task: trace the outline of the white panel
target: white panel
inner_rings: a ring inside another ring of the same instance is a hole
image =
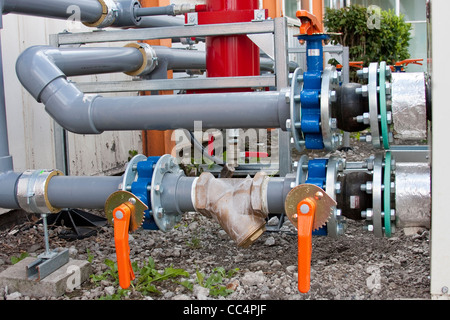
[[[448,133],[450,114],[448,95],[448,79],[450,72],[448,60],[448,52],[445,47],[445,42],[447,31],[450,27],[450,21],[447,16],[450,11],[450,1],[432,1],[432,57],[433,70],[432,75],[433,129],[432,170],[432,216],[431,239],[431,293],[439,297],[445,292],[448,299],[450,288],[450,220],[448,194],[448,183],[450,179],[448,145]]]
[[[15,170],[20,171],[32,168],[41,168],[54,167],[52,121],[45,111],[42,105],[37,103],[22,86],[18,80],[15,71],[15,63],[20,53],[28,47],[33,45],[46,44],[47,35],[46,21],[43,19],[13,15],[8,15],[3,17],[2,43],[7,115],[8,119],[8,132],[10,147],[10,152],[13,157]]]

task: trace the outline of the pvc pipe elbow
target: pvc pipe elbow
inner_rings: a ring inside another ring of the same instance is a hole
[[[93,120],[92,113],[93,103],[98,96],[86,95],[73,85],[66,80],[60,78],[50,83],[43,91],[41,95],[47,113],[59,124],[65,129],[76,134],[101,134],[103,131],[98,130],[95,125]]]
[[[66,78],[66,76],[56,65],[52,63],[49,57],[57,52],[57,49],[49,46],[32,46],[24,51],[18,58],[16,64],[16,73],[20,82],[31,95],[39,102],[41,102],[41,94],[44,89],[49,83],[58,78]]]

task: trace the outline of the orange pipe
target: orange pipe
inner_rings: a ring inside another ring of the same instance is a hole
[[[263,0],[263,8],[268,10],[268,16],[273,19],[278,17],[282,17],[283,16],[282,5],[282,1],[280,0]]]
[[[150,130],[148,131],[143,131],[142,133],[143,153],[148,156],[161,156],[165,154],[171,154],[174,156],[175,147],[175,143],[172,139],[172,135],[173,131],[162,131]],[[155,7],[166,6],[170,5],[170,0],[141,0],[141,7]],[[160,39],[156,40],[149,40],[143,41],[150,45],[171,47],[172,43],[171,39]],[[159,94],[162,95],[169,95],[173,94],[173,91],[160,91]],[[167,79],[173,79],[173,71],[168,71]],[[143,92],[142,95],[150,95],[150,92]]]

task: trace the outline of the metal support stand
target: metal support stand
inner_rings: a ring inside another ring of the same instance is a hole
[[[47,214],[42,214],[44,230],[45,251],[43,254],[39,255],[37,260],[27,266],[27,276],[29,280],[35,280],[39,281],[43,279],[47,276],[55,271],[64,265],[69,262],[69,254],[68,249],[64,249],[61,251],[57,249],[50,251],[49,246],[48,230],[47,221]]]

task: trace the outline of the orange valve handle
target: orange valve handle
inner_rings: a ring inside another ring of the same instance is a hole
[[[131,264],[130,255],[129,239],[128,234],[130,221],[130,217],[134,214],[135,206],[129,202],[125,202],[113,210],[114,226],[114,236],[118,269],[119,281],[120,288],[126,289],[130,287],[131,281],[135,279],[135,276]]]
[[[307,293],[310,288],[310,273],[311,265],[312,243],[312,235],[315,211],[316,209],[316,204],[314,200],[310,198],[306,198],[299,203],[297,207],[298,235],[298,288],[301,293]]]
[[[316,16],[312,14],[305,10],[301,10],[296,12],[296,14],[297,18],[301,20],[300,33],[302,35],[311,35],[319,33],[319,34],[324,32],[323,31],[321,24]]]

